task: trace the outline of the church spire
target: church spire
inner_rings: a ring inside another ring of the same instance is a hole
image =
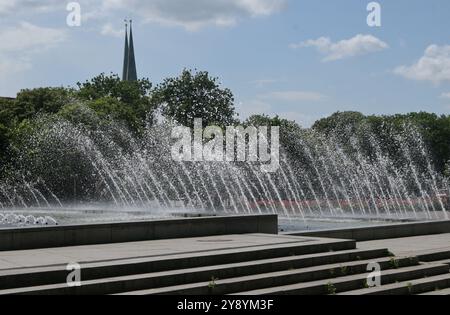
[[[128,79],[128,69],[129,51],[128,32],[128,21],[125,20],[125,26],[126,30],[125,35],[125,43],[124,56],[123,71],[122,80],[127,81]]]
[[[128,24],[126,24],[125,50],[124,60],[123,79],[125,81],[137,81],[137,73],[135,55],[134,48],[134,44],[132,28],[132,20],[129,21],[130,25],[130,32],[129,41],[128,38]]]

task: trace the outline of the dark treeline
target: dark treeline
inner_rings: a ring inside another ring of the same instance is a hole
[[[352,135],[358,134],[370,130],[377,138],[386,151],[392,150],[393,139],[392,135],[395,133],[400,133],[405,131],[405,125],[413,126],[417,128],[423,138],[425,145],[437,171],[441,173],[448,173],[450,169],[450,115],[437,115],[433,113],[420,112],[416,113],[376,116],[366,116],[358,112],[338,112],[327,118],[317,121],[312,128],[327,135],[339,133],[342,139],[350,139]]]
[[[88,81],[79,83],[74,87],[39,88],[30,90],[21,90],[15,99],[0,99],[0,180],[6,180],[13,169],[20,168],[17,161],[27,161],[24,156],[33,156],[34,152],[27,144],[27,138],[34,132],[43,128],[49,121],[63,119],[90,130],[121,124],[133,133],[137,138],[143,135],[146,126],[154,123],[157,116],[161,115],[183,125],[192,126],[194,118],[202,118],[205,125],[213,125],[226,126],[240,123],[246,125],[272,125],[281,126],[281,141],[286,151],[291,153],[290,157],[295,159],[296,145],[291,136],[297,132],[309,132],[296,123],[277,117],[272,118],[262,115],[256,115],[244,121],[239,121],[234,106],[234,97],[230,90],[222,87],[217,79],[212,77],[206,72],[184,70],[180,76],[167,79],[155,87],[148,79],[131,82],[121,81],[117,75],[100,75]],[[341,142],[349,141],[353,137],[368,131],[377,136],[377,140],[391,156],[395,156],[396,152],[390,152],[393,133],[402,131],[405,125],[415,125],[422,135],[436,170],[442,174],[450,175],[450,116],[427,113],[423,112],[389,116],[366,116],[357,112],[338,112],[315,123],[311,129],[326,136],[339,136]],[[68,166],[68,171],[73,173],[77,168],[77,160],[74,156],[73,165]]]

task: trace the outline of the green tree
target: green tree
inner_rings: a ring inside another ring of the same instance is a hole
[[[46,87],[47,88],[26,89],[19,92],[14,103],[14,114],[18,121],[19,122],[25,119],[29,119],[40,113],[46,113],[53,114],[58,112],[62,107],[75,100],[72,89],[70,89],[59,87],[58,88]]]
[[[398,149],[395,137],[396,134],[412,131],[409,127],[417,127],[428,149],[434,165],[437,170],[443,174],[446,162],[450,159],[450,116],[439,116],[435,114],[423,112],[404,114],[400,114],[389,116],[366,116],[357,112],[338,112],[329,117],[319,120],[314,124],[313,129],[322,133],[328,136],[332,135],[336,137],[345,145],[351,139],[358,139],[362,150],[367,155],[372,155],[369,135],[373,135],[384,151],[388,153],[395,161],[398,157],[400,163],[403,158]]]
[[[46,113],[53,114],[57,113],[62,107],[74,100],[72,89],[60,88],[38,88],[36,89],[26,89],[19,92],[15,100],[5,99],[0,99],[0,159],[6,161],[8,157],[5,155],[11,153],[7,149],[14,140],[15,130],[25,121],[34,119],[37,115]]]
[[[93,130],[104,125],[110,124],[114,122],[123,122],[130,130],[140,130],[143,124],[142,120],[138,117],[133,109],[129,106],[125,105],[116,99],[109,97],[105,97],[83,103],[67,104],[69,105],[63,107],[58,114],[62,117],[75,124],[82,124]]]
[[[155,110],[154,104],[151,100],[152,83],[147,79],[143,79],[136,81],[122,81],[117,74],[112,74],[108,76],[103,73],[83,83],[77,83],[78,89],[76,95],[79,99],[92,102],[89,104],[95,109],[99,109],[99,113],[112,112],[122,112],[118,115],[122,118],[131,119],[126,122],[131,126],[135,126],[137,117],[144,124],[149,115],[152,116]]]
[[[164,116],[168,117],[185,126],[192,127],[195,118],[202,118],[204,125],[216,125],[224,127],[235,123],[235,117],[234,98],[231,90],[221,87],[217,78],[213,78],[209,76],[208,72],[194,72],[191,70],[184,70],[179,77],[166,79],[163,83],[158,86],[154,95],[154,102],[161,107]]]
[[[7,161],[9,157],[8,154],[8,148],[10,144],[10,136],[11,130],[15,124],[16,119],[15,114],[15,102],[11,100],[7,99],[0,99],[0,172]],[[1,179],[1,172],[0,177]]]
[[[99,193],[96,189],[95,170],[88,156],[89,152],[84,151],[83,145],[87,145],[83,138],[79,138],[65,129],[65,123],[70,129],[71,125],[57,115],[43,114],[32,120],[23,120],[13,131],[11,152],[13,156],[13,167],[26,181],[36,183],[41,181],[54,193],[63,200],[89,200],[96,192],[99,199]],[[54,125],[60,123],[62,125]]]
[[[300,158],[301,148],[297,140],[298,140],[299,136],[303,134],[307,131],[300,126],[297,122],[286,119],[280,118],[279,116],[271,117],[264,115],[253,115],[247,119],[244,123],[245,126],[253,126],[257,127],[261,126],[274,127],[280,127],[280,143],[285,153],[291,158],[296,159]]]
[[[287,119],[280,118],[279,116],[271,117],[264,115],[253,115],[246,120],[243,124],[248,127],[249,125],[257,127],[261,126],[274,127],[280,127],[280,139],[283,144],[286,145],[290,143],[294,136],[304,131],[300,125],[294,121],[291,121]]]
[[[76,103],[72,104],[69,104],[63,107],[58,113],[58,115],[76,125],[83,125],[90,129],[95,129],[101,125],[102,123],[97,115],[94,110],[82,103]]]
[[[344,133],[348,136],[351,135],[356,134],[359,127],[366,117],[362,113],[349,111],[350,112],[339,112],[335,113],[329,117],[321,119],[315,122],[312,128],[317,131],[318,131],[327,135],[339,131],[341,134]]]
[[[445,165],[450,158],[450,116],[431,114],[429,113],[421,112],[419,113],[412,113],[405,116],[408,121],[411,121],[419,127],[426,143],[430,150],[436,168],[439,172],[443,172],[445,169]]]
[[[5,127],[9,127],[13,124],[16,119],[15,114],[16,116],[16,111],[15,113],[16,108],[15,101],[14,101],[7,99],[1,99],[0,97],[0,124],[1,124]]]
[[[450,160],[449,160],[446,165],[445,176],[450,177]]]
[[[4,125],[0,123],[0,162],[1,164],[2,157],[4,154],[8,146],[9,142],[8,133],[8,129]]]
[[[435,167],[439,172],[443,173],[445,169],[445,165],[450,158],[450,116],[443,115],[439,116],[433,113],[419,112],[404,114],[399,114],[391,116],[385,116],[369,117],[372,126],[374,126],[374,121],[378,121],[376,128],[372,128],[374,133],[380,138],[384,144],[388,144],[392,139],[389,128],[393,128],[395,132],[403,132],[405,127],[412,126],[417,127],[425,143],[431,158]]]

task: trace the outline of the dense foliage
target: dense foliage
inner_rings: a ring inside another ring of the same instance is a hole
[[[450,178],[450,160],[449,160],[446,165],[445,175]]]
[[[376,135],[379,140],[385,148],[390,149],[396,133],[400,133],[405,130],[405,126],[414,126],[418,128],[429,150],[436,169],[441,173],[445,171],[446,165],[450,158],[450,116],[446,115],[439,116],[435,114],[422,112],[418,113],[400,114],[389,116],[366,116],[357,112],[338,112],[327,118],[321,119],[314,124],[312,128],[327,135],[339,133],[342,139],[349,139],[352,135],[370,132]],[[395,152],[391,152],[391,156],[395,156]]]
[[[96,171],[90,160],[83,157],[82,147],[96,144],[96,138],[105,147],[100,150],[111,161],[115,161],[116,150],[126,151],[139,143],[136,139],[147,137],[146,130],[156,122],[160,115],[173,122],[187,126],[192,126],[194,118],[202,118],[205,125],[229,126],[239,123],[234,107],[234,97],[230,90],[221,86],[217,78],[210,77],[209,73],[184,70],[179,77],[165,79],[161,84],[154,87],[148,79],[131,82],[121,81],[117,75],[101,75],[82,83],[77,83],[75,87],[41,88],[20,91],[15,99],[0,99],[0,182],[9,179],[53,183],[51,189],[64,199],[76,197],[79,189],[94,198],[100,189],[90,178]],[[246,126],[279,126],[283,150],[282,154],[304,166],[311,164],[311,155],[301,147],[301,141],[308,141],[311,148],[319,147],[325,139],[337,142],[350,153],[354,149],[353,142],[358,140],[358,149],[364,150],[364,156],[375,155],[382,151],[395,163],[396,158],[404,160],[404,152],[400,152],[396,136],[407,130],[411,126],[421,134],[434,167],[437,171],[450,177],[450,116],[432,114],[423,112],[389,116],[366,116],[357,112],[338,112],[329,117],[319,120],[309,129],[304,129],[295,122],[277,117],[255,115],[240,123]],[[68,137],[52,138],[55,132],[50,132],[50,127],[68,131],[72,126],[83,131],[79,134],[88,135],[86,142],[82,136],[78,139]],[[312,185],[319,186],[313,170],[310,175]],[[375,147],[371,138],[374,134],[377,138]],[[305,173],[303,169],[298,169],[294,166],[293,171]],[[124,135],[121,130],[131,131]],[[331,146],[323,150],[334,150]],[[86,143],[92,139],[94,143]],[[315,153],[321,155],[320,150]]]
[[[207,72],[200,72],[194,73],[188,70],[184,70],[180,76],[176,78],[168,78],[156,88],[154,95],[154,99],[158,106],[160,106],[165,116],[172,117],[174,121],[182,125],[192,127],[195,118],[202,118],[205,126],[213,125],[224,126],[233,125],[235,116],[234,99],[232,92],[228,89],[222,89],[219,84],[217,78],[211,78]]]

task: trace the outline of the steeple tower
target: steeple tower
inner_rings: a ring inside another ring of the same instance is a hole
[[[132,28],[132,20],[130,20],[130,35],[128,38],[128,21],[126,21],[125,49],[124,58],[123,74],[122,79],[125,81],[137,81],[137,73],[135,55],[134,48],[134,44]]]
[[[129,21],[125,20],[125,26],[126,30],[125,35],[125,45],[124,54],[123,71],[122,80],[124,81],[128,80],[128,69],[129,51],[128,32],[128,22]]]
[[[135,56],[134,47],[133,35],[132,26],[132,20],[130,20],[130,39],[129,54],[128,73],[128,80],[131,81],[137,81],[137,73]]]

